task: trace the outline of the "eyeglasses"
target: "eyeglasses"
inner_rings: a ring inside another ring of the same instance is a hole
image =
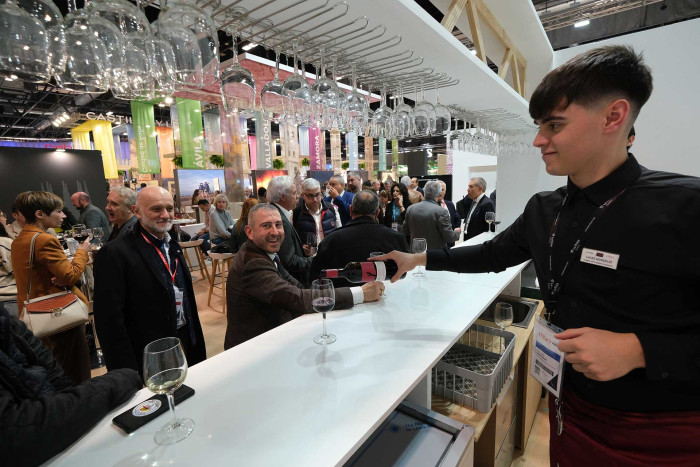
[[[322,198],[323,194],[319,192],[314,194],[308,193],[303,193],[303,196],[310,199],[321,198]]]

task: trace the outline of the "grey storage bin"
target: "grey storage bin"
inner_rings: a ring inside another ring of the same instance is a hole
[[[395,409],[346,463],[345,467],[372,467],[381,466],[426,467],[434,466],[447,467],[469,467],[473,466],[474,446],[473,438],[474,429],[445,416],[405,400]]]
[[[470,327],[461,340],[466,344],[455,344],[445,355],[432,370],[432,391],[433,395],[482,412],[488,412],[496,401],[500,391],[508,378],[513,366],[513,355],[515,344],[515,335],[510,332],[478,324]]]

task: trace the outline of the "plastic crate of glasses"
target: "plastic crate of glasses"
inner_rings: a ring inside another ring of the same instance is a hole
[[[495,402],[512,369],[515,343],[515,335],[510,332],[482,325],[472,325],[462,338],[460,343],[454,345],[443,357],[432,370],[432,391],[433,395],[476,410],[480,412],[488,412]]]

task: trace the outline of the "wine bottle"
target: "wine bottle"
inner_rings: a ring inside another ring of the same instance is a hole
[[[353,283],[361,283],[377,281],[390,280],[399,268],[393,260],[382,261],[351,262],[341,269],[325,269],[321,271],[321,278],[329,278],[329,279],[342,277]],[[407,273],[404,273],[401,278],[405,277]]]

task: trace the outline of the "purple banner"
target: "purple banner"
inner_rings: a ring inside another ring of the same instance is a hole
[[[322,137],[323,139],[323,132],[317,127],[308,127],[310,170],[321,170],[325,169],[325,155],[322,150],[323,146]]]

